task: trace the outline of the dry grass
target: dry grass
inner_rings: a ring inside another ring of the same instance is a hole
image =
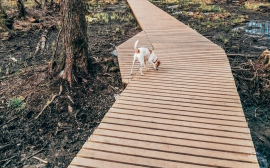
[[[248,1],[244,3],[242,7],[243,8],[249,10],[258,10],[260,6],[270,6],[270,3],[265,2],[267,3],[250,2]]]

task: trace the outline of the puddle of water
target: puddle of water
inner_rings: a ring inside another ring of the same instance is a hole
[[[269,168],[267,167],[270,166],[269,164],[268,166],[267,159],[265,158],[267,157],[258,152],[256,152],[257,157],[260,167],[261,168]]]
[[[186,13],[188,15],[194,15],[194,13],[190,11],[178,11],[180,12],[175,12],[171,14],[174,15],[183,15],[181,14]]]
[[[180,15],[184,12],[181,11],[179,12],[175,12],[171,14],[173,15]]]
[[[85,17],[87,22],[91,22],[97,20],[97,18],[93,18],[89,16],[86,15]]]
[[[243,26],[237,27],[233,29],[234,31],[243,30],[247,33],[249,34],[262,36],[265,35],[269,37],[268,39],[270,40],[270,21],[263,21],[265,22],[259,21],[251,21],[247,23],[245,24],[247,25]]]
[[[178,5],[171,5],[173,6],[169,6],[166,8],[170,9],[174,9],[178,8]]]

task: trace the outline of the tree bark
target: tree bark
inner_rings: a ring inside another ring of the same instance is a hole
[[[17,0],[17,5],[19,12],[19,18],[24,17],[25,17],[26,12],[25,9],[24,5],[22,1],[23,0]]]
[[[0,15],[4,15],[1,17],[6,17],[6,14],[2,6],[2,0],[0,0]]]
[[[47,0],[43,0],[41,1],[42,3],[42,9],[44,9],[47,5]]]
[[[42,6],[41,3],[36,0],[34,0],[36,3],[38,8],[40,8]]]
[[[0,0],[0,27],[5,28],[3,29],[7,29],[8,24],[7,21],[7,15],[2,5],[2,0]]]
[[[86,9],[85,8],[85,0],[64,0],[62,5],[63,9],[62,11],[63,17],[63,49],[65,56],[65,66],[64,68],[63,79],[67,80],[72,86],[76,77],[83,76],[88,74],[88,64],[87,60],[88,56],[88,51],[87,28],[87,24],[85,18]]]

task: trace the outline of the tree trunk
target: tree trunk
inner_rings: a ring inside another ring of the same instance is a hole
[[[63,79],[67,80],[71,85],[77,77],[82,76],[88,74],[88,64],[87,60],[88,56],[88,51],[87,28],[87,24],[85,18],[85,12],[86,14],[85,5],[85,0],[64,0],[62,5],[63,9],[62,11],[63,17],[63,49],[65,56],[65,64],[63,76]]]
[[[7,17],[7,16],[2,6],[2,0],[0,0],[0,27],[4,25],[5,24],[5,20]]]
[[[2,0],[0,0],[0,15],[3,17],[6,17],[6,14],[2,6]],[[3,15],[4,16],[2,16],[2,15]]]
[[[41,3],[36,0],[34,0],[36,3],[38,8],[40,8],[42,6]]]
[[[41,1],[42,3],[42,9],[44,9],[47,5],[47,0],[43,0]]]
[[[22,1],[23,0],[17,0],[17,5],[19,12],[19,18],[24,17],[25,17],[26,12],[25,9],[24,5]]]

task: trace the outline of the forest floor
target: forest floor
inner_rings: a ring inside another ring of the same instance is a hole
[[[115,97],[122,92],[122,85],[117,58],[112,52],[116,49],[113,47],[119,45],[136,34],[141,30],[128,6],[125,1],[119,0],[109,4],[102,3],[98,4],[89,4],[89,12],[86,17],[88,21],[89,54],[92,59],[91,65],[90,75],[85,77],[72,88],[64,81],[62,81],[57,76],[51,77],[48,72],[48,65],[56,45],[56,41],[60,27],[58,23],[60,19],[58,15],[47,11],[46,17],[38,23],[30,23],[27,18],[23,20],[15,20],[13,26],[19,28],[13,30],[16,34],[9,38],[8,40],[0,41],[0,147],[0,167],[7,167],[40,168],[45,167],[60,168],[67,167],[109,109],[115,101]],[[47,29],[48,31],[44,52],[35,54],[36,47],[42,36]],[[54,95],[58,95],[60,91],[60,87],[62,87],[62,92],[43,112],[38,118],[36,118],[42,110],[51,100]],[[28,13],[41,13],[44,11],[30,7],[27,9]],[[61,37],[60,37],[57,55],[58,58],[61,51]],[[49,163],[44,163],[37,158],[39,158]],[[51,20],[55,22],[47,23]]]
[[[270,10],[269,3],[263,4],[263,7],[259,7],[258,2],[241,4],[229,4],[222,0],[218,1],[206,0],[193,1],[185,0],[180,0],[177,2],[172,0],[162,1],[158,1],[152,0],[151,2],[179,20],[197,31],[224,49],[228,56],[236,84],[248,125],[251,131],[251,135],[254,143],[261,168],[268,168],[270,164],[270,90],[269,83],[270,79],[269,64],[269,52],[265,51],[264,55],[260,55],[267,49],[270,49]]]
[[[122,92],[122,84],[116,56],[112,54],[113,48],[138,33],[140,29],[134,17],[127,4],[121,0],[113,0],[111,4],[89,4],[89,12],[86,17],[88,21],[89,54],[92,59],[90,75],[83,78],[74,88],[69,88],[66,82],[60,80],[57,76],[51,77],[48,72],[48,65],[56,45],[56,41],[60,27],[59,23],[60,17],[53,12],[27,7],[27,11],[39,18],[41,13],[43,18],[36,23],[29,23],[29,18],[14,21],[15,35],[4,41],[0,41],[0,163],[0,167],[22,167],[26,168],[47,167],[59,168],[67,167],[72,160],[115,101],[115,97]],[[156,5],[219,45],[225,50],[228,56],[246,117],[251,133],[254,144],[260,160],[261,167],[267,168],[267,160],[270,164],[270,102],[269,75],[268,70],[256,70],[257,76],[253,79],[256,64],[259,56],[265,49],[270,47],[270,38],[269,34],[270,24],[268,9],[248,10],[240,6],[219,3],[203,4],[194,4],[187,0],[181,0],[177,3],[167,0],[167,4],[160,1],[153,1]],[[48,32],[44,52],[35,54],[36,47],[46,29]],[[38,115],[54,96],[59,94],[62,85],[62,92],[43,112],[36,120]],[[61,38],[60,38],[57,55],[59,57],[61,50]],[[46,164],[34,158],[34,156],[48,162]]]

